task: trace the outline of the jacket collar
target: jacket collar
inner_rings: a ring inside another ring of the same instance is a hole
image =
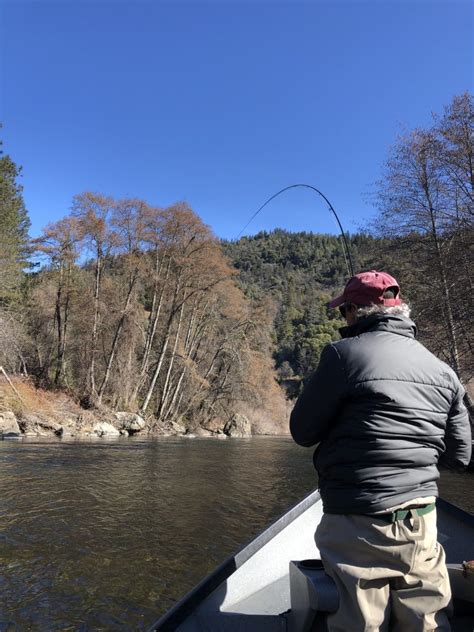
[[[339,329],[340,334],[342,338],[347,338],[357,336],[364,333],[372,331],[383,331],[398,334],[415,339],[417,330],[414,321],[399,315],[380,313],[376,313],[359,319],[356,323],[350,326],[346,326]]]

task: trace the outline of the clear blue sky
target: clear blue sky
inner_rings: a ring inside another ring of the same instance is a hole
[[[402,125],[410,127],[428,125],[432,111],[440,111],[456,94],[473,89],[473,3],[469,0],[438,0],[270,2],[265,0],[233,2],[91,1],[34,2],[2,1],[2,89],[0,119],[4,124],[4,148],[23,169],[24,194],[32,222],[32,234],[68,212],[73,195],[88,189],[118,196],[138,196],[160,206],[185,199],[219,237],[235,237],[259,205],[278,189],[295,182],[307,182],[321,189],[335,205],[346,230],[354,231],[373,211],[365,196],[379,176],[382,162]],[[292,191],[269,206],[246,231],[250,233],[279,226],[294,230],[338,232],[323,203],[308,191]]]

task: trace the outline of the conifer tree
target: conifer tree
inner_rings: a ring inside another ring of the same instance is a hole
[[[22,278],[22,273],[27,263],[28,249],[28,231],[30,223],[22,194],[23,187],[17,182],[22,171],[8,155],[4,155],[1,148],[2,144],[0,139],[0,308],[9,308],[19,304],[20,298],[20,290]]]

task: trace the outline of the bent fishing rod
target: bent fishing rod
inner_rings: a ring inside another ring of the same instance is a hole
[[[354,276],[354,271],[352,259],[346,236],[339,218],[334,208],[328,199],[320,190],[313,186],[308,184],[299,183],[286,186],[266,200],[252,216],[240,232],[237,237],[238,240],[245,230],[260,212],[273,200],[281,194],[291,189],[298,188],[306,188],[312,190],[324,199],[337,222],[343,242],[343,252],[345,261],[349,276],[350,277]]]

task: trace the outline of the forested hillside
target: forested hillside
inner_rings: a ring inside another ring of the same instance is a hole
[[[267,302],[272,305],[275,313],[272,334],[274,345],[274,358],[280,381],[285,387],[288,395],[293,398],[299,391],[303,380],[316,368],[321,350],[326,343],[339,338],[338,329],[344,324],[337,310],[328,309],[328,302],[344,285],[349,277],[341,237],[304,232],[292,233],[279,229],[271,232],[262,232],[254,236],[223,244],[224,250],[239,271],[239,282],[247,297],[257,303]],[[348,242],[356,270],[376,266],[379,240],[363,234],[348,236]]]
[[[295,397],[300,391],[304,382],[317,366],[322,348],[326,343],[340,338],[338,329],[345,324],[338,311],[328,307],[329,301],[341,292],[348,278],[348,274],[340,237],[307,233],[292,233],[278,229],[223,244],[224,251],[239,272],[239,283],[246,296],[257,304],[268,304],[267,310],[274,312],[272,332],[273,356],[279,382],[289,398]],[[458,231],[442,232],[442,243],[450,246],[442,269],[429,256],[431,246],[429,234],[420,235],[413,232],[405,236],[384,237],[365,234],[348,235],[347,239],[354,262],[355,271],[374,269],[385,270],[395,275],[401,286],[402,297],[412,307],[412,315],[418,326],[418,338],[431,350],[455,369],[471,392],[474,372],[473,353],[473,332],[468,306],[472,304],[473,240],[463,231]],[[449,291],[443,292],[441,269]]]

